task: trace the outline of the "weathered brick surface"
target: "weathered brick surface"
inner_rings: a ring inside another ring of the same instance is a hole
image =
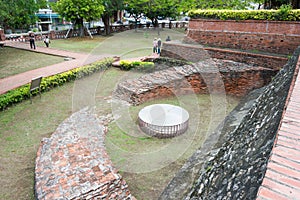
[[[173,42],[165,42],[162,49],[161,56],[168,57],[196,62],[208,58],[215,58],[235,61],[263,67],[278,70],[287,62],[287,58],[283,57],[252,53],[225,49],[206,47],[199,45],[191,44],[187,44],[171,41]]]
[[[71,116],[59,126],[50,138],[44,138],[37,153],[35,173],[35,190],[36,198],[46,200],[65,199],[133,199],[129,191],[126,183],[113,166],[105,150],[104,143],[104,137],[105,129],[93,114],[88,109],[84,109]]]
[[[194,19],[189,21],[189,28],[187,38],[195,42],[205,45],[238,49],[257,50],[274,53],[289,54],[293,53],[296,48],[300,45],[300,22],[290,22],[270,21],[248,20],[241,21],[231,20],[212,20]]]
[[[129,80],[119,83],[115,95],[120,98],[134,105],[145,102],[150,99],[158,98],[191,93],[199,93],[203,94],[208,93],[212,93],[225,92],[232,95],[239,96],[243,96],[253,89],[262,87],[271,81],[271,77],[275,75],[275,71],[267,68],[257,67],[245,64],[227,60],[208,59],[192,65],[188,65],[177,67],[173,67],[145,75],[137,79]]]

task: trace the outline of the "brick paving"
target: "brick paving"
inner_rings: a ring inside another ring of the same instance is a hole
[[[299,147],[300,139],[300,76],[297,75],[300,65],[300,57],[299,57],[294,80],[290,90],[286,109],[282,119],[282,123],[277,135],[275,143],[272,150],[272,153],[267,166],[267,170],[262,184],[258,193],[257,200],[286,200],[295,200],[300,199],[300,145]]]
[[[36,52],[64,57],[70,60],[49,66],[29,71],[2,79],[0,79],[0,94],[4,94],[8,91],[26,84],[30,82],[34,78],[41,76],[46,77],[67,71],[76,68],[86,65],[101,59],[109,57],[113,57],[113,55],[96,55],[84,53],[78,53],[50,48],[42,47],[37,47],[35,50],[30,48],[28,43],[12,41],[6,41],[5,46]]]

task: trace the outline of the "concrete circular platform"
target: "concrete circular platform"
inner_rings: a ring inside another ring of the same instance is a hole
[[[138,115],[139,126],[143,132],[151,136],[162,138],[170,138],[184,133],[188,128],[189,117],[189,113],[184,109],[178,106],[167,104],[155,104],[148,106],[141,109]]]

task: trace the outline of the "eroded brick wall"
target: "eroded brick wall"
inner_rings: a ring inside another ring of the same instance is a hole
[[[257,50],[274,53],[286,54],[292,54],[296,48],[300,45],[300,22],[291,22],[248,20],[241,21],[231,20],[215,20],[193,19],[189,21],[189,27],[187,37],[191,41],[205,45],[238,49]]]
[[[275,70],[279,70],[287,61],[287,57],[282,57],[263,54],[252,53],[225,49],[205,47],[201,45],[189,44],[181,43],[174,41],[170,41],[172,42],[167,42],[163,43],[163,47],[161,52],[161,56],[166,57],[177,59],[181,59],[190,61],[195,62],[200,61],[204,59],[211,58],[215,58],[227,60],[233,60],[233,61],[245,63],[257,66],[274,69]]]
[[[208,59],[193,65],[188,65],[177,67],[172,67],[168,69],[159,71],[145,75],[137,79],[129,80],[119,83],[115,95],[120,98],[134,105],[138,105],[151,99],[166,97],[177,95],[195,93],[201,94],[214,93],[220,93],[224,92],[227,94],[238,96],[243,96],[254,89],[259,88],[267,84],[271,81],[271,78],[277,71],[260,67],[256,67],[241,63],[234,62],[215,59]]]
[[[106,129],[95,115],[92,110],[85,108],[73,114],[60,125],[50,138],[44,138],[38,150],[37,154],[35,170],[35,197],[37,200],[80,199],[104,199],[127,200],[135,199],[131,194],[125,181],[121,176],[113,165],[109,157],[106,152],[104,144],[104,137]]]

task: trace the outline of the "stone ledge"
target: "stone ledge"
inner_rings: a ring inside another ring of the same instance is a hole
[[[96,199],[133,199],[126,183],[113,166],[105,150],[104,141],[105,127],[101,125],[98,119],[93,115],[91,111],[87,109],[82,110],[73,114],[60,125],[50,138],[44,138],[37,153],[35,172],[35,189],[36,199]]]

